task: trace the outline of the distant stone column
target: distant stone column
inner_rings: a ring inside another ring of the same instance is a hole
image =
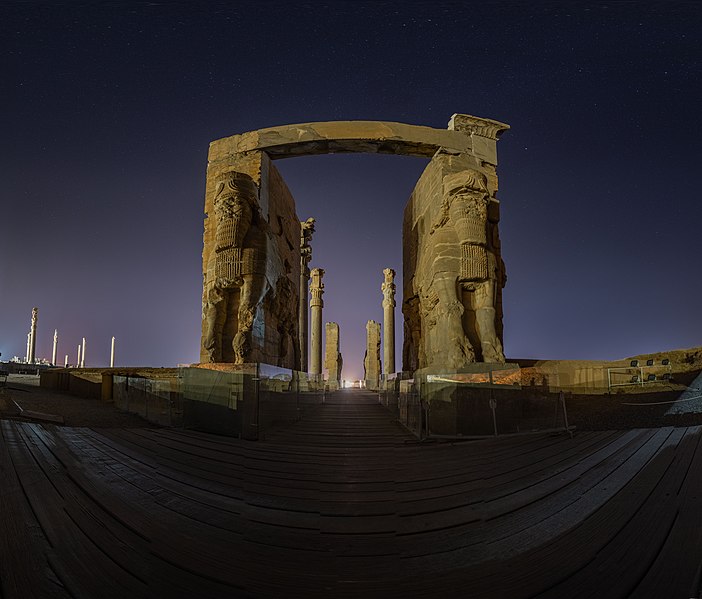
[[[395,272],[393,269],[387,268],[383,271],[384,277],[384,281],[381,288],[384,298],[382,304],[384,313],[383,328],[383,371],[386,376],[395,372],[395,319],[394,310],[396,305],[395,298],[395,294],[396,286],[394,282]]]
[[[35,363],[36,341],[36,331],[38,316],[38,308],[34,307],[32,310],[31,324],[30,335],[29,352],[29,356],[28,363]]]
[[[328,371],[328,386],[330,390],[338,390],[340,386],[342,366],[342,357],[340,351],[340,346],[339,325],[334,322],[328,322],[325,326],[326,331],[325,360],[324,366]]]
[[[25,363],[29,363],[30,357],[30,349],[31,337],[31,333],[30,331],[27,335],[26,353],[25,358]]]
[[[64,367],[66,368],[68,367],[69,357],[67,353],[65,356],[64,365]]]
[[[81,344],[79,344],[77,350],[77,358],[75,367],[77,368],[80,367],[81,361],[81,348],[82,350]]]
[[[110,367],[114,369],[115,346],[115,337],[113,336],[111,340],[111,348]]]
[[[82,346],[80,352],[80,367],[83,368],[85,367],[85,358],[86,342],[85,338],[82,338]]]
[[[367,343],[366,352],[364,360],[364,376],[367,389],[376,390],[379,388],[379,379],[381,370],[380,349],[381,337],[380,324],[370,319],[366,324],[367,336]]]
[[[309,243],[315,230],[314,226],[315,218],[309,218],[306,222],[301,222],[300,263],[299,315],[298,313],[299,336],[300,368],[302,372],[307,372],[308,366],[308,314],[309,306],[308,288],[310,277],[310,270],[308,266],[312,256],[312,250]]]
[[[322,359],[322,314],[323,302],[322,298],[324,286],[322,282],[322,278],[324,274],[324,270],[320,268],[314,268],[311,272],[311,283],[310,287],[311,297],[310,303],[311,311],[311,354],[309,374],[317,376],[321,375]]]
[[[55,329],[53,340],[52,357],[51,364],[55,366],[56,364],[57,352],[58,336],[57,329]]]

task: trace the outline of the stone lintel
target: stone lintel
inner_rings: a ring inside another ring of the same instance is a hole
[[[228,155],[257,151],[264,151],[273,159],[306,155],[334,153],[384,153],[425,157],[430,158],[440,149],[455,153],[472,153],[472,138],[462,130],[448,130],[393,122],[371,121],[333,121],[286,125],[262,129],[228,137],[213,141],[210,145],[209,160],[215,162]]]

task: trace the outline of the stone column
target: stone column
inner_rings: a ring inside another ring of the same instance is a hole
[[[308,366],[308,333],[309,329],[308,322],[308,288],[310,277],[310,270],[308,266],[312,256],[310,243],[314,229],[315,218],[310,218],[306,221],[301,223],[300,264],[299,315],[298,313],[299,325],[299,338],[300,366],[301,372],[307,372]]]
[[[35,363],[36,341],[36,329],[38,317],[38,308],[36,306],[32,310],[31,324],[30,335],[29,352],[29,356],[28,363]]]
[[[85,356],[86,342],[85,338],[82,338],[82,344],[80,352],[80,367],[83,368],[85,367]]]
[[[325,358],[324,366],[328,371],[328,379],[327,383],[329,390],[338,390],[340,386],[342,366],[342,357],[339,350],[340,348],[339,325],[334,322],[328,322],[325,327],[326,331]]]
[[[25,359],[25,363],[29,363],[30,359],[30,352],[31,334],[31,330],[27,335],[26,352]]]
[[[55,366],[56,364],[57,352],[58,336],[56,328],[55,330],[53,340],[52,359],[51,364]]]
[[[78,368],[80,367],[81,359],[81,344],[79,344],[77,348],[77,358],[75,367]]]
[[[111,347],[110,368],[114,368],[115,345],[115,337],[113,336],[111,340]]]
[[[395,372],[395,325],[394,310],[396,305],[395,298],[395,294],[396,286],[394,282],[395,272],[393,269],[387,268],[383,271],[384,277],[384,281],[381,288],[384,298],[382,303],[384,315],[383,328],[383,372],[386,376]]]
[[[367,343],[366,354],[364,360],[364,376],[366,383],[366,388],[370,390],[377,390],[379,387],[379,379],[381,370],[380,351],[381,335],[380,328],[380,324],[370,319],[366,324],[367,336]]]
[[[324,270],[320,268],[314,268],[311,272],[311,283],[310,287],[311,297],[310,303],[311,311],[311,353],[309,374],[316,376],[321,375],[322,361],[322,314],[323,302],[322,298],[324,286],[322,282],[322,278],[324,274]]]

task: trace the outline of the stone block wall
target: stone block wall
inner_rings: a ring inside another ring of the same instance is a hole
[[[204,363],[228,362],[233,363],[261,362],[293,369],[300,368],[297,313],[299,292],[300,258],[299,250],[300,222],[295,211],[294,199],[277,170],[263,151],[229,155],[219,147],[214,157],[211,151],[207,174],[203,247],[203,316],[200,361]]]
[[[475,361],[504,362],[502,346],[502,289],[506,279],[498,232],[499,206],[495,165],[472,153],[451,153],[439,151],[432,159],[420,178],[405,208],[403,223],[403,304],[404,326],[403,371],[411,371],[427,368],[460,368]]]

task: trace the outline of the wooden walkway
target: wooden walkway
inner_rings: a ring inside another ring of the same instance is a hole
[[[698,598],[702,557],[702,455],[700,427],[577,433],[575,437],[538,435],[457,444],[417,445],[367,397],[341,394],[332,398],[306,421],[271,433],[265,442],[253,443],[183,430],[97,430],[0,421],[0,598],[40,597],[478,597],[484,598],[569,597]]]

